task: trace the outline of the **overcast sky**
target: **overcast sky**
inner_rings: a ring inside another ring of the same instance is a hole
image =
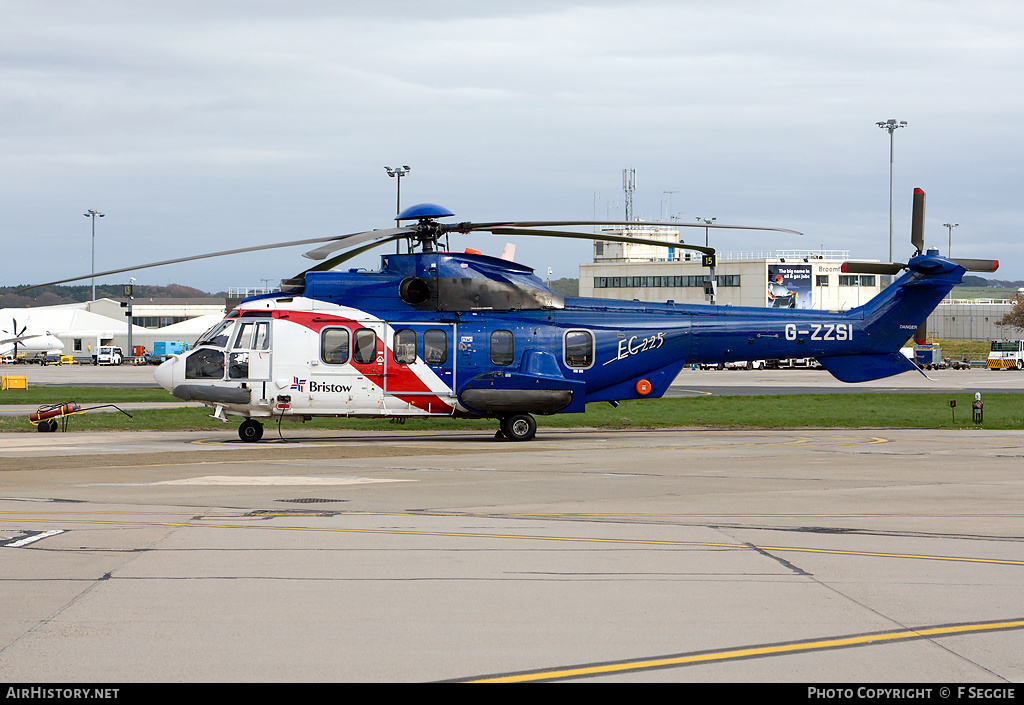
[[[853,258],[889,259],[889,134],[875,125],[891,117],[909,124],[895,133],[895,258],[908,258],[913,187],[927,191],[926,241],[946,254],[953,221],[952,256],[1000,259],[1000,279],[1024,279],[1024,202],[1024,6],[1017,0],[963,2],[651,0],[646,2],[325,1],[179,0],[174,3],[72,0],[0,0],[0,192],[2,200],[3,285],[42,282],[91,272],[89,208],[106,214],[96,221],[96,270],[218,250],[394,226],[396,180],[387,176],[384,165],[412,167],[402,184],[402,203],[439,202],[463,220],[623,218],[622,169],[636,169],[635,216],[791,228],[806,235],[711,232],[718,251],[777,249],[849,250]],[[146,271],[135,276],[144,284],[182,283],[211,291],[275,282],[309,267],[300,247]],[[575,277],[592,250],[587,242],[519,239],[516,259],[546,275]],[[505,239],[479,234],[455,243],[498,255]],[[376,269],[379,257],[372,253],[354,263]],[[682,237],[703,244],[703,230]]]

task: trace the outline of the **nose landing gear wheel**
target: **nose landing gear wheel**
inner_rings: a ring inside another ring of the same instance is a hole
[[[534,418],[528,414],[518,414],[500,419],[500,430],[503,436],[513,441],[528,441],[533,439],[535,435],[537,426]]]
[[[261,423],[252,419],[248,419],[239,426],[238,433],[241,440],[245,442],[257,442],[262,438],[264,429]]]

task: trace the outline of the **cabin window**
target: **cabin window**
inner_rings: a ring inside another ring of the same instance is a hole
[[[417,337],[415,331],[407,329],[396,331],[394,336],[393,351],[393,357],[395,362],[399,364],[407,365],[415,363],[417,356]]]
[[[377,335],[373,330],[363,328],[355,331],[353,342],[353,361],[360,364],[370,364],[376,362],[377,342]]]
[[[446,331],[438,329],[431,329],[424,332],[424,360],[429,365],[443,365],[447,360],[447,353],[448,347]]]
[[[186,357],[185,374],[185,379],[223,379],[224,375],[225,357],[223,352],[207,348],[196,351]]]
[[[349,350],[350,334],[348,329],[344,328],[327,328],[322,331],[321,338],[321,359],[328,364],[344,364],[348,362],[349,356]]]
[[[492,333],[490,339],[490,359],[493,364],[498,365],[510,365],[514,360],[515,355],[514,342],[514,337],[511,331],[505,330],[499,330]]]
[[[589,331],[569,331],[565,334],[564,357],[566,365],[571,368],[589,368],[594,362],[594,337]]]

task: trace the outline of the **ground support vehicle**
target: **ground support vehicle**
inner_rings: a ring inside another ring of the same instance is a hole
[[[116,346],[101,346],[93,360],[93,365],[121,365],[123,361],[124,357],[122,349]]]
[[[986,365],[989,370],[1006,369],[1014,369],[1019,370],[1024,369],[1024,340],[998,340],[991,342],[990,351]]]
[[[154,364],[158,365],[170,358],[171,356],[187,352],[190,348],[189,344],[176,341],[155,341],[154,346],[153,353],[146,356],[146,361],[150,364]]]
[[[735,369],[758,370],[764,369],[766,365],[766,360],[750,360],[748,361],[735,361],[726,363],[726,369]]]

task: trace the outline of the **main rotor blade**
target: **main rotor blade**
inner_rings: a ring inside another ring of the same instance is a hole
[[[305,276],[308,272],[327,271],[346,261],[372,249],[391,241],[401,239],[405,234],[397,234],[353,249],[311,267],[290,278],[282,280],[282,290],[293,291],[303,284]]]
[[[539,230],[498,227],[487,230],[495,235],[530,236],[555,237],[582,239],[598,241],[608,241],[643,244],[674,249],[687,249],[699,251],[705,254],[711,255],[715,254],[714,248],[679,242],[671,242],[602,233],[583,233],[567,231]]]
[[[998,260],[972,259],[952,259],[950,260],[970,271],[987,272],[995,272],[998,268],[999,264]]]
[[[360,244],[369,240],[380,239],[386,239],[390,240],[397,239],[393,236],[415,233],[415,229],[406,227],[395,228],[369,231],[342,236],[316,249],[303,253],[303,257],[316,260],[322,260],[330,254],[340,249]]]
[[[782,228],[719,224],[687,223],[674,221],[670,222],[624,221],[507,221],[503,222],[477,223],[468,222],[446,225],[446,229],[465,233],[482,230],[494,232],[493,228],[506,228],[510,227],[519,228],[578,226],[633,226],[650,227],[732,229],[783,232],[798,235],[804,235],[798,231]]]
[[[346,261],[374,248],[392,241],[402,239],[405,233],[399,233],[345,252],[303,271],[303,276],[306,272],[315,271],[327,271]],[[405,229],[395,229],[398,230],[407,230]]]
[[[304,239],[235,249],[177,258],[162,261],[87,274],[30,286],[20,290],[17,293],[48,286],[81,280],[86,278],[106,276],[172,264],[176,264],[209,258],[309,244],[337,241],[342,238],[353,237],[367,233],[355,233],[350,235],[332,236]],[[371,233],[380,231],[366,231]]]
[[[904,269],[906,265],[898,263],[868,262],[844,262],[841,267],[842,273],[863,274],[892,275],[898,273]]]

